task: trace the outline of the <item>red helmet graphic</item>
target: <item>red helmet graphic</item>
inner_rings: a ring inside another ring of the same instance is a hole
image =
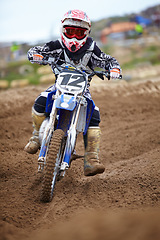
[[[62,41],[64,44],[71,52],[75,52],[81,48],[85,43],[87,39],[90,32],[91,24],[90,20],[85,12],[84,12],[80,10],[69,10],[64,16],[61,21],[62,22],[61,33],[61,37]]]

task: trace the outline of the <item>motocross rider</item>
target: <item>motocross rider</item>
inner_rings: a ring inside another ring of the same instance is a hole
[[[91,22],[86,13],[80,10],[69,10],[64,16],[61,21],[61,38],[55,41],[51,41],[47,43],[43,46],[36,46],[32,48],[28,51],[28,58],[31,63],[33,63],[32,60],[38,60],[37,63],[39,63],[45,57],[55,57],[55,59],[59,59],[57,64],[63,64],[60,60],[64,60],[72,63],[78,67],[88,70],[92,70],[96,67],[102,68],[110,72],[110,77],[114,79],[119,77],[121,71],[120,66],[116,59],[109,55],[103,53],[89,35],[91,28]],[[95,107],[89,126],[87,133],[84,137],[85,154],[84,155],[84,176],[92,176],[98,174],[103,173],[105,169],[104,165],[100,162],[99,157],[100,131],[99,122],[100,124],[100,115],[98,107]],[[39,130],[41,125],[43,121],[46,117],[45,110],[47,96],[49,92],[55,90],[55,84],[40,94],[37,98],[32,108],[32,112],[33,128],[34,128],[33,135],[30,139],[28,143],[25,147],[25,151],[31,154],[35,154],[40,147],[39,138]],[[88,88],[86,92],[86,97],[91,98]],[[53,67],[52,69],[56,76],[58,74]]]

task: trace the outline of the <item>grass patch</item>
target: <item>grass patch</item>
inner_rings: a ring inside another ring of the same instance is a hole
[[[156,65],[160,64],[160,54],[158,55],[152,55],[147,58],[143,57],[139,58],[135,57],[130,61],[127,62],[121,65],[122,69],[132,69],[136,67],[137,65],[145,63],[149,62],[152,65]]]
[[[122,64],[122,68],[125,69],[132,69],[136,67],[138,66],[136,65],[142,65],[146,63],[148,63],[152,65],[156,65],[160,64],[160,50],[159,46],[151,45],[150,46],[134,49],[131,48],[131,52],[130,52],[132,60],[124,63]]]
[[[37,71],[40,66],[41,65],[36,64],[32,64],[28,61],[26,60],[24,61],[9,62],[5,68],[3,70],[4,74],[5,75],[0,77],[0,80],[4,79],[8,81],[9,83],[9,84],[14,80],[24,79],[28,79],[30,84],[34,85],[38,85],[39,83],[39,79],[41,75],[36,73],[38,72]]]
[[[37,74],[32,75],[34,74],[30,75],[29,74],[27,78],[28,78],[30,84],[34,85],[38,85],[39,83],[39,79],[41,75]]]

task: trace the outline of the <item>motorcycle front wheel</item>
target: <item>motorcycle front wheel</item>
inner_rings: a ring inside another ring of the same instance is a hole
[[[55,185],[57,180],[57,176],[60,166],[62,158],[63,150],[63,144],[64,134],[63,130],[59,129],[58,129],[53,132],[53,134],[50,143],[46,159],[46,164],[45,164],[43,180],[42,184],[41,197],[41,201],[45,202],[49,202],[51,201],[53,197],[53,193]]]

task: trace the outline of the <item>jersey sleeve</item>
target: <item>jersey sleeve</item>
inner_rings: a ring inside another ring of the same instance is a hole
[[[101,69],[109,70],[115,68],[119,69],[121,72],[121,70],[120,66],[118,62],[115,58],[111,56],[106,54],[100,50],[98,46],[95,44],[94,50],[90,60],[93,68],[98,67],[103,68]]]
[[[27,54],[28,56],[29,61],[32,62],[33,58],[33,55],[36,54],[40,54],[45,57],[47,57],[51,56],[56,58],[62,51],[62,48],[59,41],[58,40],[56,41],[52,41],[47,43],[42,46],[35,46],[30,49],[29,50]]]

